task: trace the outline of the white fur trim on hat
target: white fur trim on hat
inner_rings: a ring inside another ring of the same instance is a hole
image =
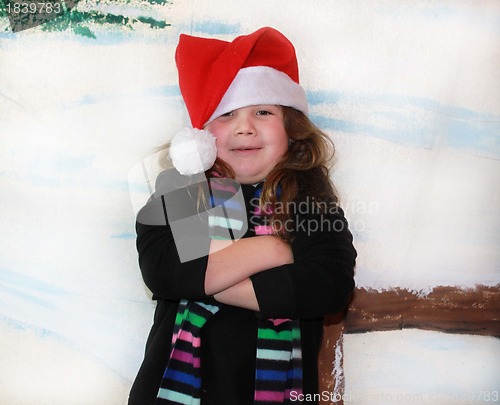
[[[192,175],[204,172],[212,167],[215,161],[217,152],[216,145],[216,138],[207,130],[201,130],[194,128],[189,128],[185,127],[172,138],[169,151],[169,154],[173,164],[180,174],[185,175]]]
[[[280,105],[293,107],[307,114],[308,106],[305,92],[301,86],[290,78],[287,74],[273,68],[265,66],[254,66],[240,69],[214,112],[205,125],[220,116],[236,109],[248,106],[263,104]]]

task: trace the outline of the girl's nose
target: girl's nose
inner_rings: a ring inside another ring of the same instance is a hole
[[[252,118],[249,114],[244,113],[238,115],[235,130],[235,134],[238,135],[255,135],[256,133],[254,124]]]

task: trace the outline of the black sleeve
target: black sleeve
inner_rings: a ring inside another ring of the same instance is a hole
[[[251,277],[260,309],[259,317],[266,318],[274,317],[297,318],[314,318],[342,311],[347,305],[354,287],[354,273],[355,259],[357,254],[352,242],[352,237],[342,211],[339,207],[336,212],[322,215],[310,215],[297,217],[295,223],[296,230],[292,248],[295,263],[274,268],[257,274]]]
[[[170,226],[155,226],[136,223],[137,235],[137,246],[139,257],[139,264],[144,282],[156,298],[164,298],[172,300],[187,299],[195,300],[207,297],[204,290],[205,273],[208,259],[207,255],[185,262],[181,262],[179,257]]]
[[[208,230],[206,217],[206,213],[199,213],[199,202],[197,198],[198,186],[188,187],[176,183],[172,180],[172,176],[167,174],[159,181],[164,183],[157,186],[157,191],[153,197],[139,213],[137,217],[136,227],[137,237],[136,243],[139,259],[139,264],[145,284],[152,291],[154,298],[163,298],[172,300],[187,299],[201,299],[207,297],[204,291],[204,284],[209,248]],[[185,221],[190,221],[187,227]]]

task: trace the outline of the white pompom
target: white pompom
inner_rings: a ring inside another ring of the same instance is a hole
[[[213,166],[216,158],[216,139],[209,131],[185,127],[173,137],[171,141],[169,154],[173,164],[180,174],[185,175],[192,175],[204,172]]]

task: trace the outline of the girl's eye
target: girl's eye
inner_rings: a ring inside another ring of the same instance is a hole
[[[229,112],[223,114],[219,117],[229,117],[233,115],[233,111],[229,111]]]
[[[272,115],[272,112],[271,112],[267,110],[259,110],[258,112],[257,110],[257,115]]]

